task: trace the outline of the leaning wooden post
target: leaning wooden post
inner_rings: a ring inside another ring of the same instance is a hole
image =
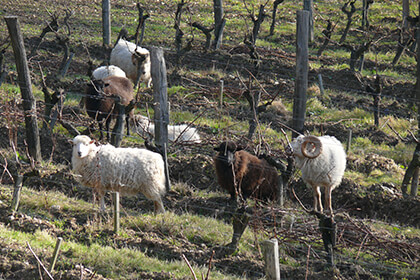
[[[318,74],[319,87],[321,95],[322,97],[324,94],[324,89],[322,75],[320,74]]]
[[[223,106],[223,98],[224,84],[224,80],[220,80],[220,94],[219,103],[221,109]]]
[[[23,175],[17,175],[15,179],[14,189],[12,202],[11,206],[11,210],[15,212],[18,210],[20,200],[20,196],[22,187],[23,179]]]
[[[379,125],[380,113],[380,109],[381,91],[381,80],[379,75],[377,75],[375,81],[375,91],[373,94],[374,102],[374,123],[377,128]]]
[[[313,15],[313,0],[304,0],[304,2],[303,9],[309,12],[309,31],[308,29],[309,35],[309,42],[313,42],[314,38]]]
[[[408,23],[407,19],[409,15],[409,0],[403,0],[402,6],[403,4],[402,13],[402,24],[403,30],[407,30],[408,28]]]
[[[119,192],[115,192],[113,193],[114,209],[114,231],[117,235],[118,234],[120,227],[120,197]]]
[[[279,204],[282,209],[284,206],[284,182],[282,176],[279,176],[278,179],[278,185],[280,197],[279,200]]]
[[[278,244],[278,240],[276,239],[270,239],[272,240],[267,240],[263,242],[263,248],[265,264],[266,276],[268,280],[280,280],[280,270],[279,259]]]
[[[154,109],[155,135],[155,145],[162,151],[162,155],[165,163],[165,167],[166,187],[168,192],[170,189],[169,169],[167,165],[167,153],[166,148],[168,145],[168,134],[169,114],[169,110],[167,88],[167,75],[165,61],[163,51],[161,48],[153,47],[151,49],[151,71],[153,83]]]
[[[39,132],[38,127],[36,113],[36,102],[32,92],[29,68],[28,67],[26,53],[18,19],[16,16],[6,16],[5,19],[12,42],[18,75],[18,81],[21,92],[23,105],[25,116],[25,122],[27,142],[29,151],[29,155],[33,158],[35,162],[40,162],[42,159],[41,153]]]
[[[54,251],[53,255],[53,259],[52,260],[49,269],[50,272],[53,272],[56,262],[57,261],[60,248],[63,241],[63,239],[62,237],[58,237]]]
[[[296,30],[297,34],[296,47],[296,74],[293,111],[293,129],[298,132],[302,133],[303,132],[306,109],[307,90],[308,84],[308,69],[309,65],[308,60],[309,55],[308,46],[308,39],[309,31],[308,33],[309,23],[309,11],[297,11],[297,26]],[[293,138],[297,136],[297,132],[293,132]]]
[[[110,6],[110,0],[102,0],[102,17],[103,37],[103,45],[105,46],[109,46],[111,43],[111,25]]]
[[[348,139],[346,148],[346,152],[347,154],[350,150],[352,138],[352,131],[350,128],[348,131]]]
[[[419,181],[420,167],[417,166],[415,170],[414,171],[411,183],[411,186],[410,195],[413,197],[417,196],[418,188]]]

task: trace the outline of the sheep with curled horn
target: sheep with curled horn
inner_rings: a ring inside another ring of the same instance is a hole
[[[301,171],[303,181],[313,189],[314,201],[314,208],[316,211],[323,212],[323,208],[321,198],[321,188],[324,188],[324,205],[327,211],[332,214],[331,192],[340,184],[346,167],[346,154],[340,141],[332,136],[308,136],[300,135],[292,141],[291,146],[292,152],[295,160],[295,164]]]

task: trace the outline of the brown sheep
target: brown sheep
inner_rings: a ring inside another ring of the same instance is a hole
[[[279,177],[276,169],[268,163],[265,159],[261,159],[247,152],[232,142],[222,142],[219,146],[213,149],[219,152],[214,158],[214,164],[219,185],[224,189],[228,191],[232,199],[236,199],[238,193],[245,199],[249,197],[262,200],[270,200],[275,201],[278,197],[278,181]]]
[[[134,102],[133,91],[133,85],[127,78],[115,76],[110,76],[101,80],[94,80],[88,84],[86,90],[85,107],[87,112],[90,117],[98,121],[101,136],[101,140],[103,138],[102,123],[105,119],[107,138],[109,141],[109,128],[111,120],[115,118],[118,115],[118,111],[115,105],[115,98],[120,97],[121,104],[126,106],[133,102]],[[129,119],[133,117],[134,113],[132,108],[126,115],[127,133],[129,136]]]

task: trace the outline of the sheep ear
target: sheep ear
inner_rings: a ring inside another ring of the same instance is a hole
[[[90,144],[94,144],[95,142],[95,140],[92,140],[88,143]]]
[[[68,140],[68,141],[72,146],[74,144],[73,140]]]

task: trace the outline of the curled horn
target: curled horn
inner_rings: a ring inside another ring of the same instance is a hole
[[[315,136],[306,136],[302,144],[301,149],[302,154],[306,157],[310,159],[313,159],[317,157],[321,154],[322,150],[322,144],[319,138]],[[308,144],[310,144],[309,148]]]

